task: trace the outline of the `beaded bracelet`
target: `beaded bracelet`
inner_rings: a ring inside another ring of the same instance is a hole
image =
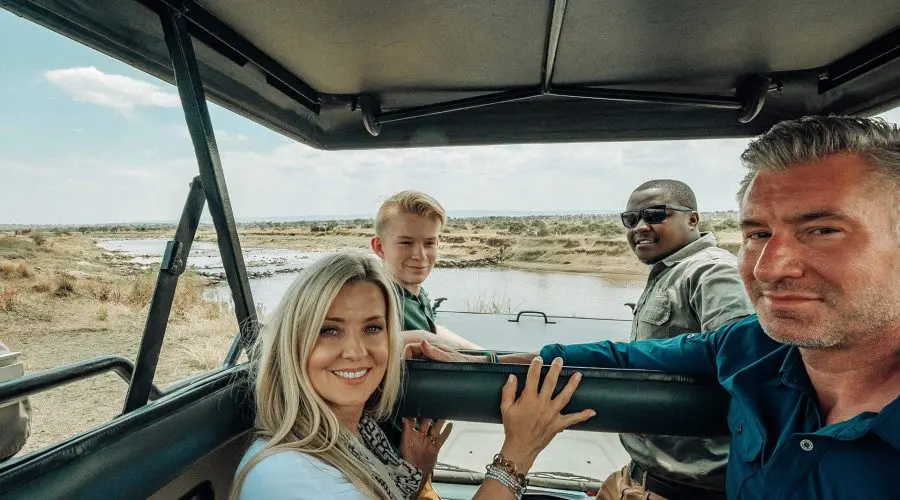
[[[521,500],[525,490],[525,486],[519,483],[517,479],[512,476],[508,471],[492,464],[486,467],[485,479],[493,479],[499,482],[511,492],[517,500]]]
[[[506,487],[520,500],[527,487],[528,481],[525,475],[518,472],[514,463],[504,457],[500,454],[496,454],[493,459],[492,463],[486,467],[487,471],[485,477],[497,480]]]
[[[527,485],[527,480],[526,476],[518,471],[515,463],[498,453],[493,457],[492,466],[495,466],[505,471],[511,476],[520,484],[524,486]]]

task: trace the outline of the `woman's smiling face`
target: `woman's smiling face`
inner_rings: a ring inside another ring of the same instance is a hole
[[[307,369],[313,389],[331,406],[342,420],[346,418],[358,420],[367,402],[384,378],[389,357],[390,344],[387,327],[387,305],[384,294],[379,286],[370,282],[349,283],[343,287],[330,306],[314,347],[307,362]]]

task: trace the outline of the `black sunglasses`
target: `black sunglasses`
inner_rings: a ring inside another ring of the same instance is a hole
[[[687,212],[691,212],[694,210],[683,206],[665,204],[667,205],[659,205],[648,207],[638,211],[628,211],[621,213],[621,219],[624,226],[629,229],[635,228],[642,219],[649,224],[658,224],[667,219],[669,215],[668,210]]]

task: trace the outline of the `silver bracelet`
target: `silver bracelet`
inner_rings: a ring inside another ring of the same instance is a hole
[[[499,482],[504,486],[511,491],[517,500],[521,500],[527,486],[520,483],[510,474],[505,470],[495,465],[491,464],[486,467],[485,479],[493,479]]]

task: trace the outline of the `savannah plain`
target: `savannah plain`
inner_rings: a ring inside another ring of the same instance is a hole
[[[102,250],[95,242],[108,239],[171,238],[175,226],[153,225],[108,225],[28,228],[17,227],[0,230],[0,339],[13,351],[20,352],[28,374],[103,355],[120,355],[134,361],[156,279],[156,270],[132,263],[130,257]],[[574,216],[496,217],[450,220],[441,237],[439,267],[472,267],[499,266],[525,270],[601,274],[611,279],[641,281],[649,270],[630,253],[618,216]],[[181,275],[154,383],[161,389],[177,381],[215,368],[222,362],[238,328],[230,305],[205,298],[202,291],[216,280],[190,270]],[[39,449],[115,418],[121,411],[128,384],[113,374],[105,374],[31,396],[33,413],[31,437],[22,453]],[[242,248],[280,248],[304,251],[366,250],[374,229],[371,219],[350,221],[254,223],[238,225]],[[723,248],[736,252],[741,240],[736,221],[730,214],[704,214],[700,229],[714,232]],[[471,311],[508,313],[508,301],[492,297],[466,305]],[[200,226],[198,241],[216,241],[215,232],[211,226]]]

